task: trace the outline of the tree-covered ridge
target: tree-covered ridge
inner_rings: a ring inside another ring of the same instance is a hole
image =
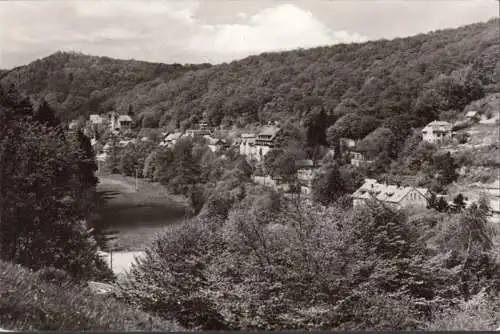
[[[115,100],[122,93],[132,89],[137,85],[157,78],[165,80],[169,80],[191,69],[203,68],[209,65],[191,65],[150,63],[142,61],[130,60],[119,60],[106,57],[89,56],[77,53],[59,52],[24,66],[18,67],[5,74],[2,79],[2,83],[9,84],[14,83],[18,89],[36,99],[46,98],[50,104],[62,114],[64,120],[68,120],[91,113],[98,113],[110,110],[115,108]]]
[[[474,74],[471,79],[479,81],[486,91],[495,91],[499,68],[496,61],[498,57],[498,19],[486,22],[409,37],[375,41],[359,44],[341,44],[329,47],[260,54],[226,64],[190,66],[155,64],[65,53],[58,53],[12,71],[1,81],[16,82],[21,90],[41,96],[48,95],[60,105],[60,111],[69,117],[116,108],[125,111],[132,109],[141,119],[147,115],[147,126],[168,125],[175,127],[195,123],[205,113],[213,124],[244,124],[272,119],[302,119],[315,108],[322,108],[338,117],[350,112],[372,115],[381,120],[396,115],[421,116],[425,119],[435,116],[427,113],[430,89],[425,89],[442,75],[448,76],[455,71],[465,74],[467,68]],[[450,98],[439,106],[446,109],[463,108],[464,100]]]

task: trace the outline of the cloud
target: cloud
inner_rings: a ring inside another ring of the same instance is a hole
[[[45,1],[22,1],[0,2],[0,61],[0,68],[10,67],[26,63],[26,58],[46,56],[58,50],[74,50],[91,54],[122,58],[132,58],[163,62],[170,62],[169,55],[176,53],[171,50],[181,49],[184,42],[192,33],[198,2],[185,0],[137,1],[96,0],[92,1],[68,1],[49,0]]]
[[[305,0],[288,3],[284,0],[80,0],[16,0],[12,1],[0,1],[0,68],[8,68],[25,64],[60,50],[74,50],[89,54],[129,59],[129,58],[168,63],[177,62],[182,63],[219,62],[228,61],[261,52],[329,45],[341,42],[360,42],[364,40],[408,35],[485,20],[498,15],[498,2],[493,0],[383,0],[373,1],[339,0],[331,1]]]
[[[278,6],[264,9],[249,17],[242,13],[237,14],[242,23],[202,25],[200,32],[191,38],[189,46],[194,51],[209,55],[207,60],[215,62],[224,61],[253,54],[268,51],[286,50],[335,44],[345,42],[364,42],[366,38],[356,33],[350,33],[346,31],[334,31],[320,21],[309,11],[304,10],[293,4],[283,4]]]

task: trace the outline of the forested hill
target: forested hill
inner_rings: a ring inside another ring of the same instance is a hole
[[[61,111],[71,116],[99,112],[115,107],[120,111],[132,110],[143,119],[143,126],[188,126],[206,114],[213,125],[245,124],[273,119],[303,120],[311,111],[323,109],[331,115],[330,124],[348,112],[356,124],[361,116],[369,114],[382,121],[403,114],[422,123],[438,117],[440,112],[459,111],[470,101],[498,88],[497,81],[500,71],[497,62],[499,54],[499,19],[486,22],[409,37],[375,41],[359,44],[342,44],[329,47],[260,54],[227,64],[191,66],[153,64],[93,57],[76,54],[59,53],[14,70],[3,78],[2,82],[19,82],[21,90],[39,96],[47,95],[58,103]],[[361,129],[349,135],[362,138],[368,129]]]
[[[164,81],[168,81],[189,71],[208,67],[210,64],[190,65],[151,63],[133,60],[121,60],[104,57],[91,56],[73,52],[58,52],[48,57],[37,60],[25,66],[21,66],[9,71],[0,71],[1,82],[8,85],[14,83],[20,91],[29,95],[36,100],[45,97],[49,103],[63,115],[63,119],[72,119],[78,116],[104,112],[115,108],[115,101],[122,93],[134,90],[137,85],[156,79]]]

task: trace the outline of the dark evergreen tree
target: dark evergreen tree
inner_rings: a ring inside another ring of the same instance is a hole
[[[453,199],[452,210],[455,212],[462,212],[464,208],[465,210],[466,205],[464,196],[460,193]]]
[[[60,120],[56,117],[55,111],[50,107],[48,103],[44,100],[40,105],[35,113],[34,117],[34,121],[35,120],[44,125],[48,127],[56,127],[60,125],[61,124]]]
[[[83,184],[89,187],[95,187],[98,182],[98,178],[94,175],[98,168],[95,159],[95,154],[91,144],[91,140],[85,135],[80,128],[77,132],[77,138],[81,152],[81,158],[79,162],[79,169]]]

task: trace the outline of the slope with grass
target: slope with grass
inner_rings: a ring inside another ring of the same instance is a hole
[[[95,294],[90,288],[73,284],[65,277],[58,277],[57,273],[48,271],[32,272],[19,266],[0,261],[0,327],[7,330],[24,331],[41,331],[45,330],[58,331],[148,331],[152,330],[161,331],[174,331],[183,329],[174,323],[154,317],[123,304],[108,296]]]
[[[100,182],[97,188],[99,199],[97,211],[99,217],[97,224],[105,230],[111,230],[118,231],[117,238],[114,242],[117,250],[125,252],[141,251],[145,249],[156,234],[162,232],[165,227],[178,222],[188,213],[188,203],[182,198],[168,193],[167,189],[159,184],[149,182],[142,179],[137,180],[138,184],[138,191],[136,191],[134,178],[117,175],[100,175]],[[133,256],[124,257],[133,259]],[[118,267],[123,266],[117,263]]]

